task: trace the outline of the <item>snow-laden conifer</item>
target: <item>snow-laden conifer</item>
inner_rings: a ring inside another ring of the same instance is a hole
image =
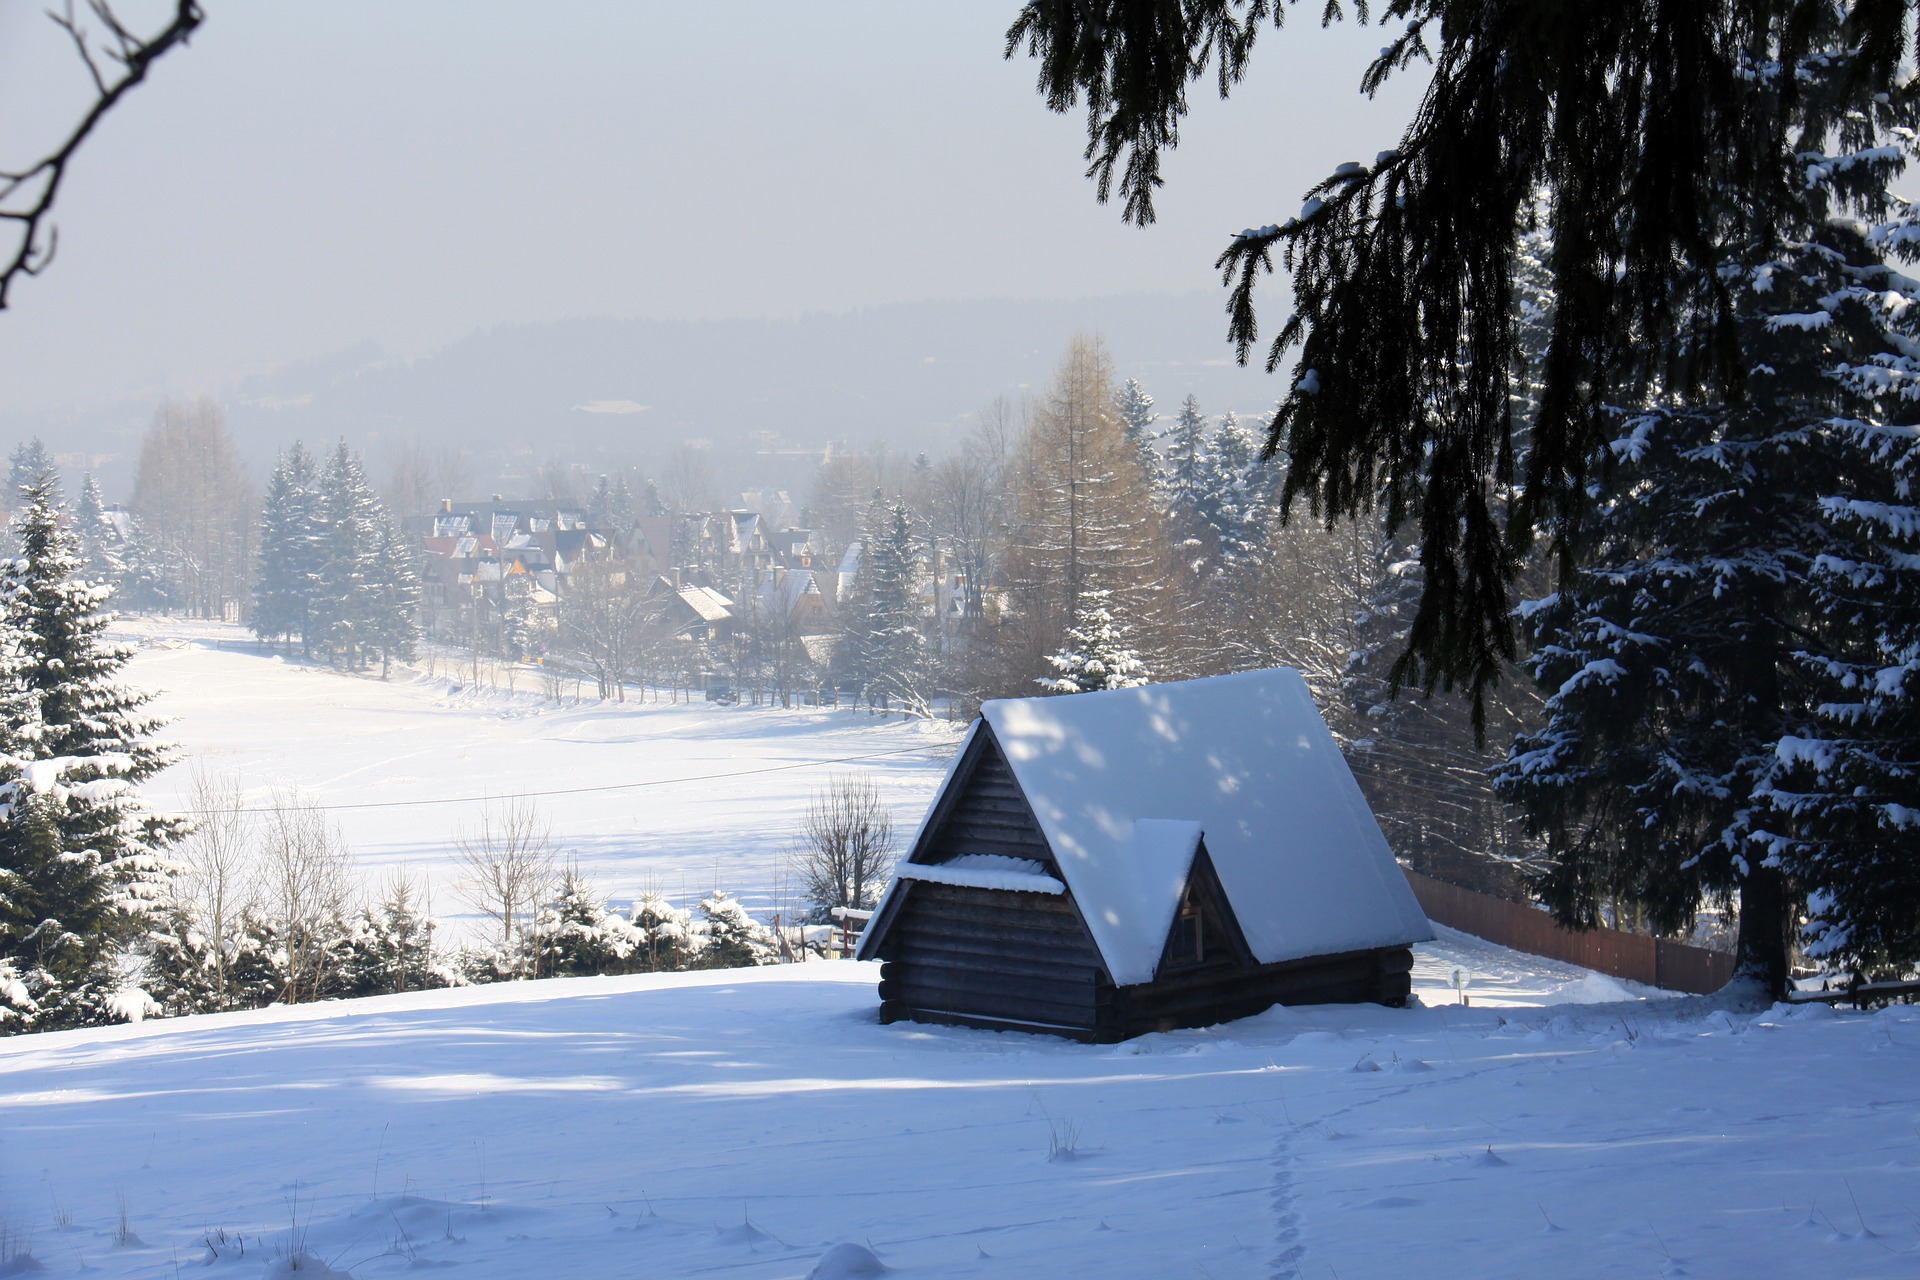
[[[650,892],[642,895],[633,906],[630,923],[638,938],[638,949],[635,955],[636,966],[643,971],[669,971],[687,968],[694,946],[691,912],[673,905],[660,895]]]
[[[609,906],[596,887],[572,865],[564,872],[555,900],[537,914],[530,934],[537,953],[537,976],[588,976],[625,972],[645,941],[633,924]]]
[[[314,635],[312,604],[324,561],[320,476],[314,460],[298,440],[281,453],[268,484],[262,512],[258,574],[253,590],[254,604],[250,627],[264,641],[301,636],[304,650],[311,657]]]
[[[139,797],[137,786],[171,762],[171,750],[154,739],[155,722],[141,711],[150,696],[129,690],[118,679],[131,651],[106,641],[108,587],[88,582],[49,474],[29,487],[19,526],[20,557],[7,565],[0,593],[0,956],[10,959],[37,1007],[35,1026],[107,1020],[146,1001],[120,997],[125,976],[115,955],[139,936],[166,893],[169,847],[183,835],[185,821],[152,814]]]
[[[1911,102],[1886,100],[1876,120],[1825,115],[1849,69],[1847,53],[1813,55],[1795,68],[1756,64],[1753,76],[1804,132],[1802,187],[1779,194],[1778,241],[1726,246],[1717,277],[1735,301],[1739,346],[1751,364],[1742,401],[1713,405],[1666,394],[1617,412],[1610,476],[1582,539],[1583,567],[1554,593],[1522,610],[1535,647],[1530,667],[1549,695],[1546,727],[1517,741],[1499,781],[1548,838],[1556,862],[1538,888],[1562,920],[1592,925],[1607,898],[1639,901],[1659,932],[1684,928],[1704,898],[1738,896],[1740,970],[1772,992],[1783,989],[1796,890],[1825,890],[1818,880],[1797,882],[1763,811],[1778,765],[1778,745],[1808,723],[1816,698],[1800,652],[1839,621],[1809,585],[1832,537],[1825,510],[1867,478],[1849,454],[1848,438],[1882,419],[1876,387],[1845,374],[1906,346],[1875,302],[1888,283],[1878,247],[1851,213],[1884,207],[1903,149],[1873,145],[1876,129],[1898,135],[1913,125]]]
[[[714,890],[698,904],[699,915],[694,927],[698,943],[698,965],[704,968],[738,968],[774,963],[777,958],[777,943],[771,931],[754,920],[739,902],[722,890]]]
[[[1127,626],[1114,616],[1110,592],[1096,588],[1083,593],[1072,625],[1068,628],[1062,648],[1045,659],[1057,674],[1036,681],[1048,693],[1074,693],[1139,686],[1150,682],[1144,663],[1129,643]]]

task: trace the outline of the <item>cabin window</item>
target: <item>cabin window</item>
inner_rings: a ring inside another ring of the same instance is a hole
[[[1178,914],[1174,922],[1169,952],[1169,963],[1175,966],[1199,965],[1205,962],[1204,922],[1201,905],[1189,891],[1183,894]]]

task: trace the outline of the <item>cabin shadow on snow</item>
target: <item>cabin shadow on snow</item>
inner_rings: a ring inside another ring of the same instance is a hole
[[[1432,938],[1431,929],[1298,672],[1276,669],[1130,689],[988,702],[971,729],[907,857],[900,864],[861,942],[860,958],[883,960],[880,1018],[1043,1032],[1096,1042],[1232,1020],[1281,1004],[1368,1002],[1402,1006],[1410,993],[1411,944]]]

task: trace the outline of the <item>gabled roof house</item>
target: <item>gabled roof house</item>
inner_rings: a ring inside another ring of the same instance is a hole
[[[1219,1023],[1279,1004],[1366,1001],[1402,1005],[1410,992],[1411,944],[1432,938],[1431,929],[1299,673],[1276,669],[1113,691],[986,702],[861,942],[860,958],[882,960],[881,1017],[1056,1033],[1088,1041],[1115,1041],[1149,1031]]]

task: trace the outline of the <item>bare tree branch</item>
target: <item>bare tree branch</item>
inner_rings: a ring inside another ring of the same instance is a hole
[[[96,88],[96,98],[79,122],[58,147],[29,168],[15,172],[0,172],[0,219],[20,224],[21,234],[17,248],[0,269],[0,310],[6,309],[11,288],[17,277],[41,275],[57,252],[57,230],[49,219],[70,162],[93,129],[127,92],[144,79],[151,64],[176,45],[185,42],[204,16],[196,0],[178,0],[171,22],[152,37],[143,40],[130,33],[112,11],[110,0],[87,0],[87,9],[111,37],[113,46],[104,55],[119,66],[119,77],[109,81],[90,42],[88,31],[72,0],[67,0],[62,12],[49,11],[48,17],[69,35]],[[7,202],[28,193],[33,197],[20,208],[5,207]]]

